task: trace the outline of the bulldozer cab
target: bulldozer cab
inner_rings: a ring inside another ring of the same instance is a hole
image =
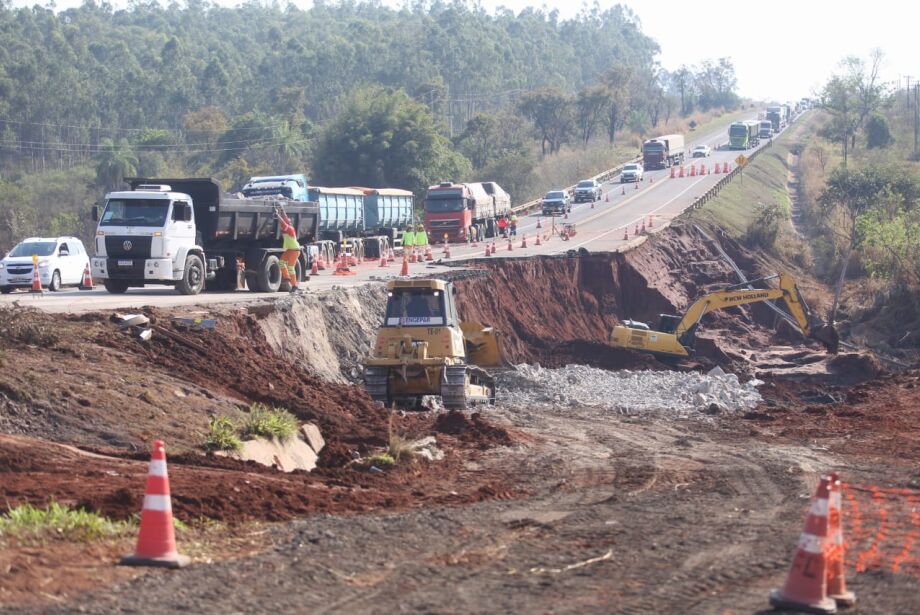
[[[458,322],[452,295],[452,284],[438,280],[418,282],[392,283],[388,289],[387,306],[384,327],[408,327],[457,326]]]

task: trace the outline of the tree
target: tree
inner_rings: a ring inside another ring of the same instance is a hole
[[[96,176],[98,184],[108,190],[112,190],[118,187],[126,176],[131,176],[137,174],[138,158],[127,140],[120,139],[116,142],[106,138],[101,144],[102,148],[96,157]]]
[[[603,85],[588,86],[579,92],[576,99],[575,121],[579,131],[583,145],[587,146],[594,133],[605,117],[606,111],[612,100],[611,91]]]
[[[886,148],[895,141],[891,134],[888,123],[885,117],[879,114],[874,114],[867,120],[865,129],[868,149],[881,148]]]
[[[671,74],[671,85],[678,93],[680,100],[680,112],[681,116],[688,116],[693,109],[692,99],[693,76],[688,66],[682,65],[679,69]]]
[[[541,89],[525,94],[521,99],[519,106],[521,113],[533,122],[540,135],[541,141],[541,154],[546,157],[548,144],[550,155],[557,153],[565,139],[568,130],[571,125],[573,100],[571,96],[558,88],[551,87]]]
[[[424,105],[412,99],[402,90],[393,92],[377,86],[370,86],[358,90],[344,107],[338,117],[323,129],[315,154],[314,172],[321,181],[331,185],[359,185],[373,187],[396,187],[409,189],[421,196],[432,183],[450,180],[461,180],[471,172],[470,162],[460,154],[452,150],[449,141],[437,132],[432,116]]]
[[[622,128],[626,118],[626,112],[630,103],[630,86],[633,73],[631,68],[627,66],[615,66],[604,75],[603,82],[609,93],[609,101],[607,106],[606,125],[609,143],[614,144],[616,131]]]
[[[873,50],[869,62],[853,56],[846,57],[841,63],[844,73],[832,76],[823,89],[820,95],[821,106],[833,117],[822,133],[822,136],[833,142],[840,143],[843,150],[844,166],[848,165],[849,151],[855,148],[857,135],[867,119],[879,108],[885,92],[885,86],[879,82],[879,74],[883,55],[880,50]]]
[[[296,171],[289,170],[292,164],[295,170],[301,166],[302,159],[307,150],[307,141],[305,137],[299,130],[291,128],[289,124],[285,122],[275,127],[274,132],[275,146],[279,160],[278,165],[281,173],[291,173]]]
[[[890,190],[891,181],[890,174],[886,171],[876,167],[850,172],[844,167],[839,167],[832,172],[818,199],[828,223],[843,251],[840,273],[834,292],[834,298],[829,318],[832,323],[835,319],[840,296],[852,254],[859,246],[861,239],[859,220],[881,204],[884,194]]]

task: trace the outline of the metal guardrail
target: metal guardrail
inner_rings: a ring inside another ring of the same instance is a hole
[[[729,183],[742,172],[742,167],[736,165],[728,174],[723,176],[719,181],[702,195],[695,200],[685,211],[689,211],[698,209],[711,200]],[[769,144],[758,148],[746,156],[749,162],[758,156],[763,152],[773,148]]]
[[[641,157],[636,157],[588,178],[603,183],[607,181],[621,172],[623,167],[627,164],[642,161]],[[533,200],[511,208],[512,213],[517,213],[526,212],[542,205],[542,198],[538,198]],[[562,189],[573,196],[576,184],[573,184]]]

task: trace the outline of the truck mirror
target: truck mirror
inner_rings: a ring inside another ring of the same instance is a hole
[[[93,221],[98,221],[99,217],[99,215],[98,206],[94,205],[91,209],[91,217]]]
[[[186,203],[183,208],[184,216],[184,221],[189,223],[192,219],[192,209],[190,204]]]

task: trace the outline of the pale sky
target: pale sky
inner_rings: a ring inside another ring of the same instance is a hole
[[[876,46],[885,52],[884,80],[904,85],[905,75],[920,79],[920,61],[916,60],[920,26],[920,4],[913,0],[877,0],[857,3],[852,0],[770,0],[766,2],[740,2],[729,0],[625,0],[622,4],[629,6],[640,18],[643,32],[655,39],[661,47],[660,64],[671,71],[683,64],[693,65],[703,60],[728,56],[733,60],[738,78],[740,95],[757,99],[786,101],[808,96],[827,79],[844,56],[855,55],[866,58]],[[527,6],[558,9],[563,18],[574,16],[582,5],[580,1],[546,0],[479,0],[488,11],[502,5],[517,12]],[[61,9],[80,5],[82,0],[56,0],[56,8]],[[405,0],[382,0],[384,5],[401,6]],[[235,6],[239,0],[216,0],[219,5]],[[312,4],[311,0],[294,0],[295,5],[305,8]],[[36,4],[27,0],[13,0],[14,7]],[[599,0],[602,9],[617,4],[610,0]],[[110,0],[115,7],[125,6],[128,0]]]

